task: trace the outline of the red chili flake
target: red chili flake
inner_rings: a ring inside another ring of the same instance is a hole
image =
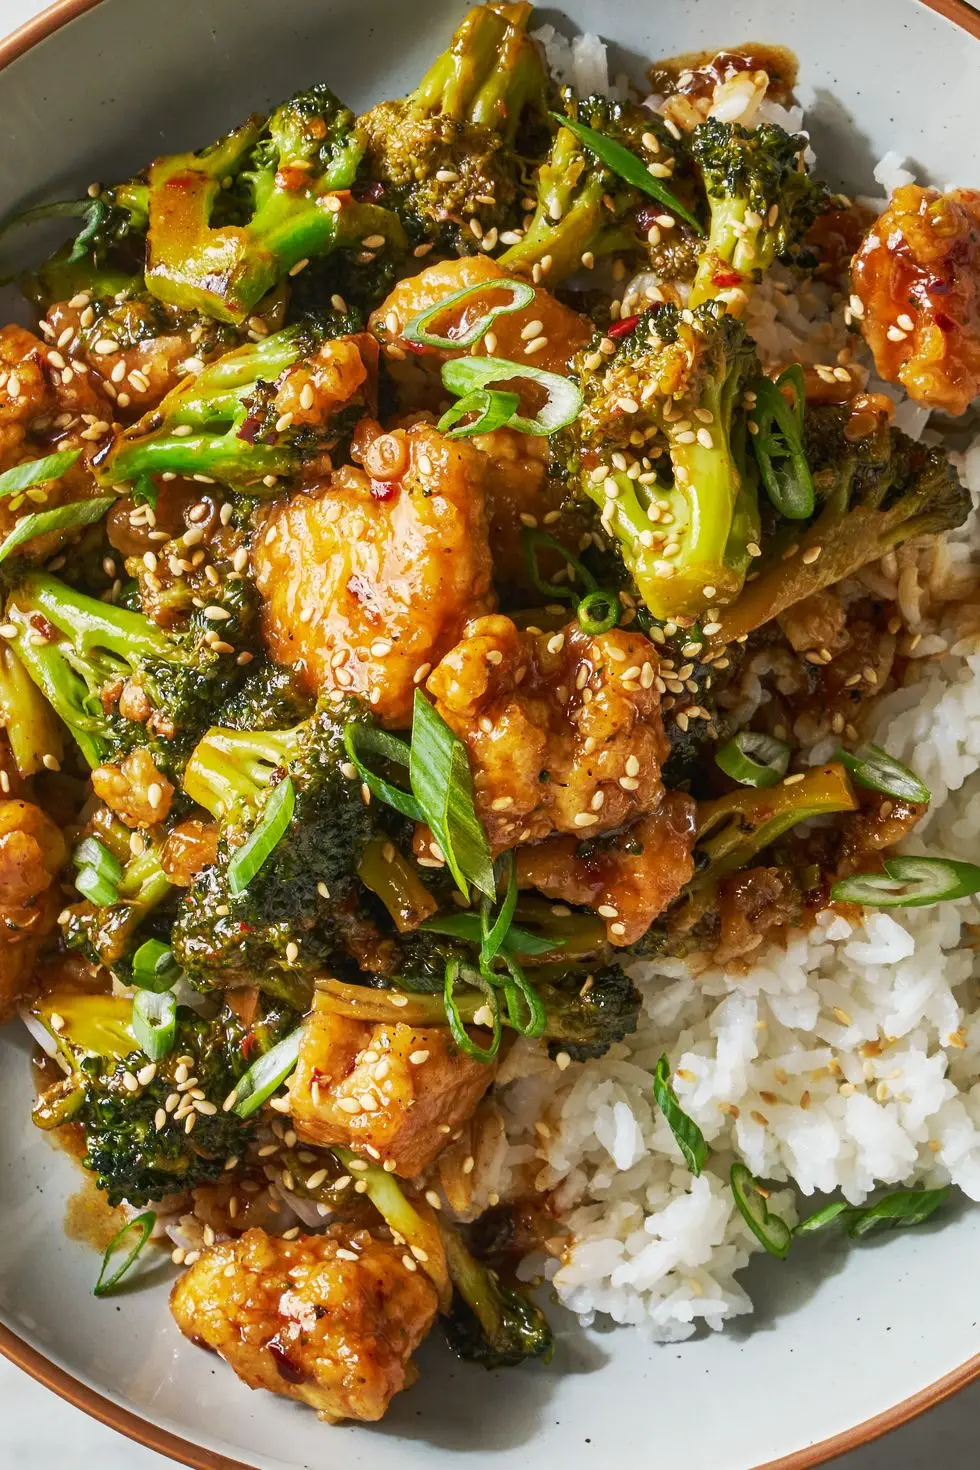
[[[619,340],[627,336],[633,331],[640,320],[640,314],[633,314],[610,326],[608,330],[608,336],[614,340]]]
[[[397,482],[388,482],[372,479],[370,483],[370,491],[372,498],[379,502],[387,502],[393,498],[398,487]]]
[[[638,210],[636,216],[637,224],[642,231],[647,232],[656,221],[659,214],[663,212],[663,206],[655,204],[641,206]]]
[[[423,344],[401,339],[399,339],[399,346],[404,350],[420,356],[424,355],[431,350]]]
[[[237,437],[247,443],[254,444],[261,426],[262,421],[260,416],[254,414],[247,417],[243,422],[238,431]]]
[[[296,1364],[288,1355],[278,1340],[274,1336],[267,1345],[268,1349],[276,1364],[277,1369],[281,1377],[286,1381],[293,1384],[299,1384],[305,1381],[307,1375],[302,1367]]]
[[[736,271],[722,271],[715,274],[712,279],[714,285],[722,288],[735,287],[741,285],[742,281],[741,275]]]
[[[379,203],[384,196],[385,190],[384,185],[378,181],[370,181],[355,185],[352,190],[354,198],[359,202]]]

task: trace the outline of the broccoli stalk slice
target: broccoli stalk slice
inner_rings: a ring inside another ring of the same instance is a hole
[[[508,273],[515,271],[530,274],[546,255],[552,260],[547,274],[551,284],[579,269],[586,251],[595,257],[638,248],[637,236],[606,208],[605,200],[622,182],[610,180],[598,166],[584,155],[581,144],[569,128],[559,128],[548,160],[540,167],[537,183],[537,204],[532,222],[521,240],[499,256],[499,264]]]
[[[103,688],[144,670],[144,665],[155,662],[192,669],[194,655],[143,616],[84,595],[49,574],[37,571],[25,573],[7,603],[6,618],[18,631],[11,643],[30,679],[71,732],[90,767],[99,766],[114,743],[117,722],[106,712],[99,696]],[[47,624],[58,637],[40,636],[37,619]]]
[[[366,1163],[359,1155],[344,1147],[334,1146],[331,1151],[340,1162],[365,1184],[365,1193],[391,1230],[410,1248],[415,1247],[419,1252],[418,1258],[438,1291],[441,1311],[447,1310],[451,1299],[452,1291],[441,1234],[433,1210],[421,1200],[409,1200],[394,1176],[376,1164]]]
[[[442,115],[483,127],[501,136],[507,145],[513,147],[525,109],[533,106],[543,115],[545,108],[546,80],[538,49],[525,32],[534,6],[521,0],[494,0],[470,10],[456,31],[448,48],[437,58],[410,98],[410,105],[419,112],[431,116]]]
[[[826,189],[807,174],[802,156],[808,142],[804,135],[791,135],[776,124],[764,124],[751,131],[738,124],[711,119],[695,127],[691,135],[691,151],[700,168],[710,208],[709,237],[698,264],[689,303],[692,309],[712,298],[728,299],[737,306],[743,298],[736,294],[758,280],[778,256],[788,255],[826,203]]]
[[[264,477],[292,475],[299,469],[305,450],[329,447],[307,428],[277,432],[268,412],[269,388],[282,373],[316,349],[323,335],[319,327],[310,324],[286,328],[256,343],[249,343],[221,356],[196,375],[179,382],[157,407],[114,439],[106,455],[96,462],[100,484],[111,485],[148,475],[170,472],[180,475],[205,474],[229,486],[261,493]]]
[[[850,576],[905,541],[924,535],[935,535],[962,524],[969,512],[969,497],[942,450],[919,448],[892,432],[892,461],[910,455],[908,466],[898,468],[890,461],[877,473],[862,476],[855,456],[839,466],[835,484],[815,519],[802,536],[796,531],[775,538],[757,578],[745,587],[735,603],[719,611],[719,627],[710,640],[713,646],[740,640],[799,601]]]
[[[11,646],[7,645],[0,652],[0,725],[5,731],[18,773],[23,777],[35,776],[45,765],[45,757],[53,757],[60,764],[63,753],[63,730],[51,707]]]
[[[148,247],[147,286],[159,299],[177,307],[199,311],[227,323],[242,324],[262,298],[299,262],[343,246],[361,248],[364,238],[381,234],[388,248],[403,250],[406,238],[396,217],[376,206],[357,204],[349,194],[363,150],[353,131],[354,118],[323,85],[284,102],[267,121],[258,115],[202,152],[173,155],[157,160],[147,171]],[[215,223],[215,215],[229,180],[241,185],[247,197],[245,223]]]

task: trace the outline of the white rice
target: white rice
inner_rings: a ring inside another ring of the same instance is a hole
[[[621,1323],[642,1324],[658,1340],[687,1338],[701,1322],[716,1329],[752,1306],[735,1275],[761,1247],[734,1206],[727,1175],[736,1155],[760,1178],[792,1183],[802,1196],[839,1190],[855,1205],[880,1185],[955,1183],[973,1200],[980,1200],[980,1001],[977,960],[962,926],[980,921],[980,902],[968,900],[920,910],[867,913],[859,926],[827,911],[809,933],[794,931],[763,949],[746,973],[671,958],[633,966],[644,1000],[639,1030],[600,1060],[558,1071],[534,1045],[521,1041],[509,1055],[498,1092],[511,1144],[499,1185],[551,1193],[573,1235],[563,1259],[529,1259],[525,1274],[544,1270],[561,1300],[587,1323],[599,1312]],[[933,791],[932,809],[910,843],[914,850],[973,857],[980,823],[980,655],[977,640],[965,640],[944,658],[921,664],[919,682],[881,700],[869,735],[918,771]],[[847,337],[840,306],[833,312],[826,288],[789,289],[792,279],[777,269],[768,288],[753,295],[748,324],[765,358],[833,362]],[[681,1104],[703,1131],[712,1155],[699,1180],[692,1177],[652,1096],[652,1071],[666,1051]],[[605,52],[596,36],[569,43],[547,28],[538,34],[559,77],[588,92],[605,71]],[[900,154],[890,153],[875,170],[875,180],[888,191],[911,178]],[[961,476],[980,501],[980,439],[959,461]],[[899,409],[900,427],[920,435],[929,414],[904,402]],[[793,1223],[796,1192],[775,1192],[769,1206]],[[977,541],[972,522],[950,556],[969,555]],[[632,284],[639,298],[649,276]]]

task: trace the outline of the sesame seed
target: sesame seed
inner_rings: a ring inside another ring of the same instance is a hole
[[[360,1102],[356,1097],[346,1096],[338,1099],[337,1106],[343,1111],[349,1114],[354,1114],[362,1111]]]
[[[545,348],[548,343],[548,338],[542,335],[537,337],[526,345],[524,351],[525,355],[531,356],[536,354]]]
[[[427,1049],[421,1049],[412,1052],[409,1056],[409,1060],[412,1065],[421,1065],[428,1060],[430,1053]]]
[[[786,786],[797,784],[805,779],[805,773],[795,773],[785,777],[782,784]]]
[[[578,827],[587,827],[596,824],[599,819],[595,814],[587,812],[578,812],[573,819],[574,825]]]
[[[365,248],[373,250],[381,249],[385,244],[385,236],[378,234],[374,234],[365,238],[361,243]]]
[[[886,336],[890,341],[897,342],[903,342],[908,334],[896,325],[892,325],[887,328]]]
[[[537,319],[534,319],[522,328],[520,335],[523,340],[527,341],[540,335],[543,330],[543,322]]]
[[[912,332],[916,326],[910,314],[904,313],[897,318],[897,325],[906,332]]]
[[[295,963],[299,955],[299,945],[294,941],[290,941],[286,947],[285,954],[288,963]]]

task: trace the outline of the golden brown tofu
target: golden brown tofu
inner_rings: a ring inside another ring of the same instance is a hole
[[[150,752],[144,747],[138,747],[118,764],[101,765],[92,772],[92,783],[95,794],[131,828],[150,827],[164,820],[169,812],[175,787],[156,766]]]
[[[507,274],[498,264],[484,255],[437,263],[399,282],[370,319],[371,328],[378,336],[396,382],[416,388],[419,375],[436,382],[442,363],[470,349],[446,350],[407,342],[401,334],[405,325],[421,312],[463,289],[486,283],[486,290],[432,320],[428,328],[429,334],[447,337],[464,336],[489,308],[513,300],[512,292],[493,285]],[[478,355],[501,357],[561,374],[567,373],[569,360],[591,339],[595,331],[590,321],[557,301],[546,289],[536,285],[534,300],[526,307],[497,317],[479,345]],[[531,343],[542,343],[529,353]]]
[[[493,606],[484,487],[484,458],[467,443],[450,441],[424,423],[383,435],[375,426],[358,430],[357,449],[365,468],[343,467],[316,493],[297,495],[271,509],[253,552],[254,580],[263,599],[262,632],[269,654],[277,663],[295,666],[311,693],[322,689],[357,694],[370,701],[379,720],[396,727],[410,723],[415,686],[459,637],[468,617]]]
[[[598,910],[605,921],[607,936],[612,945],[627,946],[639,940],[690,879],[694,868],[692,853],[695,838],[696,810],[694,801],[684,793],[666,791],[657,809],[606,841],[589,842],[585,848],[572,837],[553,837],[543,842],[517,849],[517,877],[521,887],[533,888],[553,899]]]
[[[375,1239],[366,1229],[352,1232],[336,1225],[322,1235],[287,1241],[252,1228],[238,1240],[219,1243],[204,1252],[172,1289],[171,1310],[180,1330],[192,1341],[219,1353],[250,1388],[261,1388],[310,1404],[322,1418],[331,1422],[347,1418],[371,1421],[381,1420],[394,1394],[415,1380],[411,1356],[433,1323],[437,1304],[436,1289],[403,1248]]]
[[[470,442],[486,456],[486,489],[489,519],[489,533],[495,579],[500,583],[522,586],[528,582],[521,535],[524,528],[543,524],[550,513],[558,511],[568,491],[563,483],[549,476],[550,448],[547,437],[526,435],[504,427],[489,434],[474,436]]]
[[[54,349],[21,326],[11,325],[0,329],[0,472],[56,451],[79,450],[82,457],[57,480],[33,486],[22,493],[0,498],[0,539],[5,537],[24,513],[53,509],[68,502],[89,499],[106,492],[97,487],[88,466],[89,458],[110,434],[114,406],[85,375],[75,372]],[[45,560],[77,532],[53,531],[33,539],[14,554],[32,560]]]
[[[954,415],[963,414],[980,389],[980,191],[963,189],[942,193],[910,184],[896,190],[887,208],[865,235],[852,264],[852,290],[861,302],[860,327],[874,355],[878,372],[887,380],[900,383],[914,400]]]
[[[435,1158],[450,1136],[473,1112],[495,1076],[495,1065],[478,1062],[459,1053],[447,1027],[420,1029],[407,1025],[374,1024],[337,1016],[316,1006],[306,1022],[297,1068],[290,1083],[290,1112],[298,1136],[321,1147],[340,1144],[392,1165],[402,1177],[415,1177]]]
[[[618,828],[658,806],[664,791],[659,772],[668,749],[655,682],[658,662],[655,648],[639,631],[619,628],[593,638],[573,622],[555,634],[522,632],[504,615],[480,618],[467,626],[463,639],[432,673],[427,684],[441,714],[467,746],[474,779],[476,809],[495,852],[561,832],[582,838]],[[428,859],[426,829],[419,829],[416,851]]]
[[[61,903],[54,881],[67,856],[65,841],[58,827],[38,807],[22,800],[0,801],[0,1022],[7,1020],[28,992],[41,942],[54,928]]]

